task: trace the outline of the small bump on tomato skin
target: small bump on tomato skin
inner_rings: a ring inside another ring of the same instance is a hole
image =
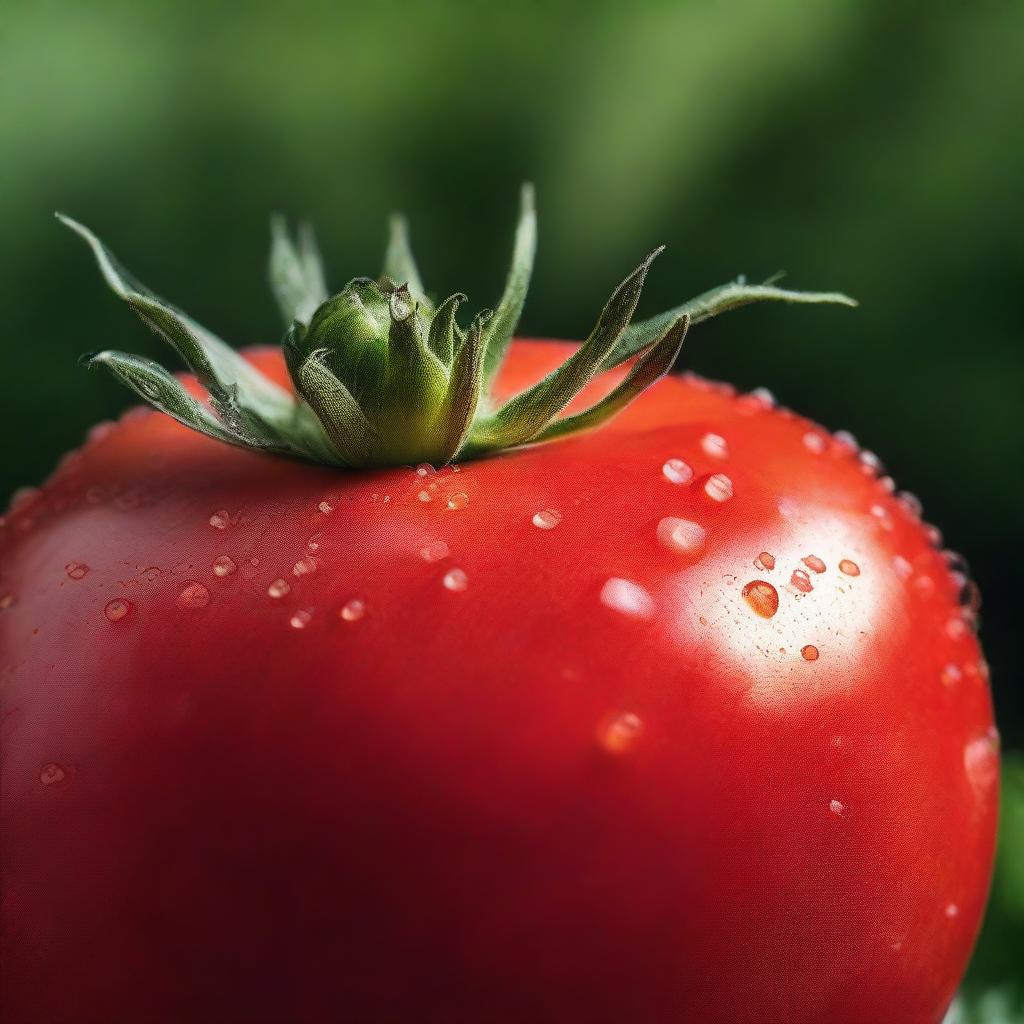
[[[827,1007],[816,984],[787,986],[783,1016],[841,1024],[888,1020],[938,1021],[963,969],[982,908],[998,790],[998,749],[971,609],[957,605],[960,582],[929,536],[846,451],[812,452],[801,439],[816,426],[765,409],[749,416],[721,391],[670,378],[595,436],[462,466],[458,482],[473,504],[451,513],[443,483],[425,505],[415,495],[441,475],[404,468],[363,480],[194,442],[158,415],[119,426],[25,510],[35,526],[4,531],[1,591],[18,597],[0,618],[0,650],[25,651],[0,688],[4,709],[22,708],[4,729],[5,768],[19,772],[18,925],[62,924],[46,938],[45,985],[13,992],[11,1023],[70,1018],[100,990],[115,1000],[104,1019],[173,1024],[201,1004],[223,1021],[244,1013],[306,1024],[325,1015],[380,1022],[380,969],[387,969],[390,1019],[415,1019],[427,996],[446,1023],[520,1024],[540,1004],[556,1019],[695,1020],[734,1024],[779,1004],[778,976],[819,978],[822,948],[837,966]],[[710,429],[729,439],[733,502],[707,499],[700,439]],[[700,525],[709,540],[694,563],[659,545],[655,525],[668,516]],[[602,605],[598,592],[613,577],[643,588],[656,612],[647,620]],[[29,628],[59,618],[76,663],[54,672]],[[776,583],[781,607],[770,620],[752,612],[741,591],[755,577]],[[606,722],[628,714],[642,722],[620,754],[602,746]],[[512,355],[526,378],[542,375],[551,357],[537,344]],[[677,486],[660,470],[674,456],[694,459],[701,477]],[[178,610],[177,595],[198,580],[212,592],[206,608]],[[29,954],[5,933],[5,979],[24,970]],[[436,977],[486,979],[487,1004],[469,986],[438,993]],[[139,613],[111,626],[97,611],[120,595]],[[305,1006],[285,1005],[274,984],[284,973],[301,984]],[[37,780],[50,761],[78,769],[72,786]],[[221,507],[253,518],[220,532],[206,520]],[[784,587],[793,568],[807,569],[815,589],[798,597]],[[443,573],[457,563],[470,585],[465,595],[444,589]],[[534,526],[531,517],[550,506],[566,513],[553,532]],[[309,552],[322,560],[318,572],[296,579],[290,566]],[[212,576],[212,560],[227,552],[239,568],[228,580]],[[247,984],[222,992],[223,963],[246,972]],[[805,484],[831,487],[831,519]],[[65,578],[70,559],[93,567],[80,584]],[[802,909],[799,931],[779,930],[797,899]],[[78,798],[102,801],[104,811],[75,817]],[[890,533],[867,510],[875,503],[889,509]],[[327,961],[352,965],[343,977],[313,967]],[[940,674],[951,663],[963,678],[947,689]],[[912,566],[906,581],[890,565],[897,553]],[[167,455],[159,474],[146,468],[156,447]],[[276,601],[267,589],[283,575],[292,582]],[[800,562],[811,552],[828,566],[822,575]],[[351,622],[341,612],[356,599],[367,612]],[[134,487],[139,501],[127,510],[114,499]],[[447,554],[433,562],[421,552],[440,540]],[[923,869],[907,871],[908,851],[926,855]],[[763,548],[777,563],[749,572]],[[722,906],[738,908],[741,942]],[[821,655],[811,664],[798,653],[812,643]],[[288,622],[298,611],[312,614],[301,630]],[[286,921],[289,941],[266,927]],[[867,905],[886,906],[883,927]],[[249,873],[267,883],[247,892]]]
[[[339,613],[339,617],[344,621],[349,623],[358,621],[363,618],[366,613],[366,602],[359,598],[354,598],[345,603]]]

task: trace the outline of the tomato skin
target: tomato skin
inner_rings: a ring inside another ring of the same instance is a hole
[[[159,414],[132,414],[61,467],[39,495],[19,503],[3,529],[0,628],[4,818],[3,1002],[7,1024],[77,1021],[472,1021],[939,1022],[969,958],[987,896],[996,822],[998,757],[984,661],[956,600],[960,586],[918,522],[843,445],[806,421],[690,377],[663,380],[601,431],[423,476],[410,469],[351,474],[241,452],[192,434]],[[516,342],[501,387],[514,392],[564,359],[567,345]],[[777,588],[779,611],[765,619],[741,594],[757,579]],[[674,545],[666,516],[702,527],[703,543]],[[690,484],[672,483],[661,467],[677,457],[696,471]],[[725,473],[735,495],[715,502],[704,484]],[[553,529],[533,525],[535,513],[561,513]],[[281,379],[277,354],[251,357]],[[280,578],[291,590],[276,599],[267,590]]]

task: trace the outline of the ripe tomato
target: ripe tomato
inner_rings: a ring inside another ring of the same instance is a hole
[[[964,970],[986,901],[996,819],[998,753],[985,670],[956,576],[907,499],[897,499],[850,445],[764,399],[690,377],[664,378],[602,430],[434,472],[407,468],[345,473],[223,446],[156,414],[131,413],[65,461],[41,492],[18,503],[2,531],[2,628],[5,1022],[333,1021],[938,1022]],[[572,349],[556,343],[515,342],[498,388],[509,395],[560,363]],[[279,381],[287,380],[278,353],[250,357]],[[588,388],[591,401],[621,370]]]

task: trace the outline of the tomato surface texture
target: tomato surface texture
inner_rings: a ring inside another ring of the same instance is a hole
[[[985,666],[972,626],[971,590],[916,515],[850,444],[763,399],[690,377],[668,377],[596,432],[443,469],[334,470],[238,450],[197,435],[159,414],[132,412],[67,459],[43,489],[16,502],[3,527],[0,603],[3,766],[3,1003],[5,1024],[120,1022],[724,1022],[937,1023],[962,976],[984,908],[996,829],[998,753]],[[537,379],[572,352],[564,343],[515,342],[499,385],[506,395]],[[277,380],[287,380],[278,353],[250,356]]]

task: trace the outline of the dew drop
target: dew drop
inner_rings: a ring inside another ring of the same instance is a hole
[[[420,549],[420,555],[423,560],[429,563],[437,562],[447,557],[450,552],[448,545],[443,540],[436,540],[424,546]]]
[[[634,582],[622,578],[612,577],[605,582],[600,593],[600,600],[607,607],[626,615],[639,618],[649,618],[654,615],[655,607],[653,599],[646,589]]]
[[[713,500],[721,503],[730,500],[734,495],[734,490],[732,481],[726,474],[715,474],[708,478],[704,485],[704,489],[707,496]]]
[[[826,448],[826,439],[821,435],[814,432],[808,432],[803,435],[802,441],[805,447],[814,454],[822,454]]]
[[[916,578],[913,583],[914,590],[922,597],[929,598],[935,593],[935,584],[933,579],[927,575],[921,575]]]
[[[153,582],[160,577],[161,571],[159,567],[155,566],[150,566],[141,571],[141,578],[148,582]]]
[[[461,592],[466,590],[468,586],[468,578],[465,572],[459,568],[453,568],[447,572],[443,578],[443,584],[446,589],[453,592]]]
[[[814,555],[810,555],[802,558],[802,563],[814,572],[820,574],[826,572],[826,566],[822,559]]]
[[[339,615],[341,619],[347,622],[354,622],[360,620],[365,615],[366,609],[365,602],[361,599],[357,598],[353,598],[346,603],[340,611]]]
[[[432,465],[428,463],[421,463],[416,468],[416,475],[421,478],[429,475],[433,475],[436,471]]]
[[[948,637],[953,640],[961,640],[969,634],[969,628],[965,620],[960,616],[954,616],[947,621],[945,630]]]
[[[869,509],[870,514],[877,520],[880,527],[887,531],[893,530],[893,522],[887,510],[882,505],[874,504]]]
[[[957,904],[953,903],[948,903],[944,910],[945,916],[950,919],[957,917],[959,913],[959,908]]]
[[[545,509],[534,514],[532,518],[532,522],[535,527],[545,530],[549,530],[553,529],[561,523],[562,517],[561,513],[553,509]]]
[[[843,447],[855,450],[859,449],[859,444],[856,438],[850,431],[844,430],[834,432],[833,437],[836,442]]]
[[[912,516],[916,518],[920,517],[923,511],[923,505],[919,498],[911,492],[905,490],[900,492],[896,497],[899,502]]]
[[[884,473],[885,468],[880,458],[873,452],[865,449],[860,452],[858,458],[863,472],[867,475],[879,476]]]
[[[803,593],[809,593],[813,591],[813,586],[807,573],[803,570],[798,569],[793,571],[790,581],[791,585],[799,591]]]
[[[311,610],[300,609],[293,612],[289,619],[289,624],[293,629],[300,630],[305,628],[311,620],[312,614]]]
[[[447,504],[448,510],[459,510],[466,507],[470,501],[468,495],[463,492],[459,492],[452,495],[449,499]]]
[[[620,712],[604,718],[597,728],[596,739],[601,749],[606,753],[618,756],[623,755],[631,751],[643,733],[643,722],[634,712]]]
[[[746,584],[741,591],[742,596],[755,613],[764,618],[772,618],[776,613],[779,606],[779,597],[776,588],[766,581],[755,580]]]
[[[430,502],[432,498],[431,494],[426,490],[424,489],[419,491],[417,496],[420,501],[425,503]]]
[[[678,485],[686,485],[693,479],[694,473],[691,467],[684,460],[677,458],[671,458],[665,462],[662,468],[662,473],[665,478],[672,483]]]
[[[319,550],[321,543],[322,535],[318,533],[309,538],[306,543],[306,550],[311,553],[314,553]]]
[[[708,433],[703,436],[700,443],[703,452],[710,457],[718,459],[724,459],[728,457],[729,453],[728,445],[726,441],[722,436],[712,433]]]
[[[126,618],[133,607],[130,602],[123,598],[115,598],[107,603],[104,609],[104,615],[110,622],[115,623],[120,621]]]
[[[309,556],[304,556],[293,565],[292,571],[294,576],[299,577],[313,574],[317,569],[319,564],[316,558]]]
[[[0,597],[0,611],[5,611],[11,607],[15,601],[14,594],[8,593]]]
[[[334,506],[326,500],[319,502],[318,507],[319,511],[325,515],[330,514],[334,511]]]
[[[817,647],[813,645],[806,645],[801,648],[801,655],[804,660],[811,662],[816,661],[819,657],[819,651]]]
[[[962,678],[962,673],[960,669],[957,665],[950,663],[943,667],[940,674],[940,680],[945,687],[950,688],[954,686],[960,682]]]
[[[912,565],[904,556],[897,555],[892,558],[892,565],[894,570],[899,578],[904,581],[908,579],[912,572]]]
[[[220,555],[213,561],[212,566],[214,574],[218,577],[222,578],[230,575],[236,571],[237,566],[233,559],[227,555]]]
[[[964,768],[972,788],[979,799],[985,798],[994,792],[999,777],[999,735],[994,727],[984,735],[969,742],[964,748]]]
[[[761,551],[754,561],[754,567],[762,571],[770,571],[774,569],[776,562],[774,555],[766,551]]]
[[[857,563],[849,559],[842,559],[839,563],[839,571],[848,576],[855,577],[860,575],[860,568]]]
[[[938,527],[933,524],[925,524],[924,528],[926,536],[932,547],[937,548],[941,548],[944,540],[942,532]]]
[[[658,524],[656,531],[657,540],[665,547],[680,554],[691,556],[699,554],[703,550],[706,540],[706,531],[699,524],[685,519],[673,517],[664,517]]]
[[[196,582],[187,585],[180,593],[177,601],[178,605],[184,608],[196,609],[205,607],[209,603],[210,597],[210,593],[207,587],[200,583]]]
[[[81,580],[89,573],[90,568],[87,564],[71,561],[65,567],[66,573],[69,578],[73,580]]]
[[[829,804],[830,811],[837,816],[841,816],[845,810],[843,803],[836,799],[832,799]]]
[[[748,397],[758,404],[765,408],[774,408],[777,403],[774,395],[767,387],[757,387],[750,392]]]
[[[65,781],[67,777],[67,773],[64,767],[58,763],[54,762],[45,763],[39,773],[39,782],[47,786],[59,784]]]
[[[290,593],[291,587],[290,585],[284,578],[279,578],[270,583],[267,589],[267,593],[272,598],[279,599]]]
[[[226,510],[222,509],[213,513],[209,518],[209,525],[220,530],[225,530],[231,523],[230,513]]]

